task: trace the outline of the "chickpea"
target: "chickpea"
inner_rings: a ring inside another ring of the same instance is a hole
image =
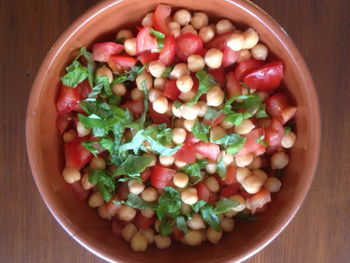
[[[158,199],[158,195],[159,195],[157,190],[155,188],[151,187],[147,187],[141,194],[142,199],[147,202],[153,202],[157,200]]]
[[[136,42],[136,38],[129,38],[125,40],[124,45],[124,49],[127,54],[131,56],[136,56],[137,54]]]
[[[169,77],[173,79],[177,79],[181,77],[182,76],[191,74],[186,63],[179,63],[175,65],[173,69],[170,73]]]
[[[153,24],[153,13],[151,12],[147,14],[146,14],[144,18],[143,18],[141,23],[143,27],[144,25],[144,27],[147,26],[152,26]]]
[[[180,188],[183,188],[187,186],[189,181],[189,178],[185,173],[179,172],[174,175],[173,180],[174,185]]]
[[[143,91],[139,90],[138,88],[134,88],[133,90],[132,88],[131,95],[131,99],[133,100],[142,99],[144,95]]]
[[[188,163],[181,161],[177,160],[176,159],[174,163],[177,168],[180,169],[186,166],[187,164]]]
[[[197,246],[201,244],[202,242],[202,235],[200,231],[196,230],[189,230],[184,236],[185,245],[186,244],[192,246]]]
[[[97,191],[97,192],[92,193],[89,198],[88,203],[89,206],[93,208],[99,207],[100,206],[104,204],[104,201],[102,196],[100,192]]]
[[[100,77],[104,76],[108,78],[109,83],[112,83],[113,79],[113,74],[111,70],[106,66],[103,66],[99,68],[96,71],[96,77]]]
[[[242,50],[241,50],[239,55],[236,61],[238,63],[239,63],[247,59],[251,58],[251,52],[249,50],[245,49],[244,49]]]
[[[128,242],[130,242],[130,241],[132,238],[137,232],[137,228],[134,224],[130,223],[126,224],[128,225],[125,225],[122,231],[121,235],[124,240]]]
[[[198,33],[193,27],[192,25],[188,25],[184,26],[181,30],[181,34],[190,33],[197,35]]]
[[[143,234],[139,232],[137,232],[132,238],[130,241],[130,245],[133,251],[140,252],[145,251],[147,248],[147,240]]]
[[[171,240],[169,236],[165,236],[157,235],[157,237],[156,235],[154,239],[155,241],[156,247],[159,249],[165,249],[171,246]]]
[[[192,100],[195,95],[195,92],[194,92],[191,90],[187,92],[182,92],[179,97],[180,99],[181,100],[185,102],[189,102],[188,101]]]
[[[227,232],[231,232],[234,228],[234,220],[232,218],[224,217],[221,221],[221,223],[222,231]]]
[[[189,120],[195,120],[197,117],[199,112],[199,108],[197,104],[193,105],[189,105],[185,104],[182,107],[182,115],[184,119]]]
[[[80,180],[81,179],[81,175],[79,170],[75,168],[65,168],[62,173],[65,181],[70,184],[74,183]]]
[[[208,91],[206,95],[207,103],[208,106],[212,106],[216,107],[220,105],[224,100],[225,95],[224,93],[219,86],[215,86],[211,87],[209,91]]]
[[[217,180],[213,177],[209,177],[204,180],[204,182],[205,186],[209,189],[208,190],[214,193],[216,193],[220,190],[220,186]]]
[[[135,79],[137,87],[140,91],[143,91],[143,84],[141,83],[145,83],[144,85],[148,91],[149,90],[150,90],[152,86],[152,82],[153,82],[151,75],[146,71],[144,71],[139,75]]]
[[[90,134],[91,130],[92,129],[86,128],[85,127],[79,120],[77,123],[77,128],[76,126],[78,137],[84,137]]]
[[[193,230],[198,230],[205,229],[206,226],[204,221],[200,215],[198,214],[193,214],[192,218],[187,220],[187,225]]]
[[[225,129],[229,129],[233,127],[234,126],[232,122],[227,121],[223,120],[224,121],[221,121],[219,125],[223,128]]]
[[[223,53],[221,50],[214,48],[210,48],[206,53],[204,59],[205,63],[208,67],[212,69],[216,69],[220,67],[222,64],[223,57]]]
[[[185,129],[181,128],[174,128],[173,131],[173,141],[175,144],[179,144],[184,143],[185,139],[186,139],[187,133]]]
[[[67,143],[68,142],[69,142],[73,141],[76,137],[76,131],[72,129],[71,129],[67,131],[63,134],[63,141]]]
[[[174,127],[179,128],[184,128],[184,123],[183,125],[184,121],[183,119],[175,119],[174,123]]]
[[[210,138],[214,141],[219,139],[227,135],[226,130],[219,126],[217,126],[213,127],[210,131]]]
[[[183,203],[181,205],[181,213],[184,214],[190,214],[192,211],[192,209],[190,205]]]
[[[193,54],[195,55],[190,55],[187,59],[188,67],[191,72],[196,72],[204,68],[205,66],[205,62],[201,55],[199,55]],[[192,80],[192,84],[193,86],[193,82]]]
[[[238,156],[235,158],[236,164],[239,167],[243,167],[247,166],[253,162],[254,156],[252,153],[248,153],[248,154],[242,156]]]
[[[158,232],[160,232],[159,228],[160,226],[160,221],[158,220],[156,220],[154,225],[154,229]]]
[[[259,156],[255,156],[253,162],[248,165],[248,168],[252,170],[260,169],[262,165],[262,162],[260,157]]]
[[[104,159],[102,157],[96,156],[98,157],[95,157],[91,160],[90,165],[89,165],[91,169],[96,170],[104,170],[106,168],[106,164]]]
[[[199,101],[197,104],[197,105],[199,108],[198,118],[199,117],[204,117],[207,111],[208,107],[207,103],[203,101]]]
[[[84,174],[81,180],[82,185],[83,189],[87,190],[92,189],[95,185],[96,184],[91,184],[89,181],[89,174],[87,173],[85,174]]]
[[[213,38],[215,35],[215,30],[209,26],[206,26],[202,27],[199,31],[199,35],[201,39],[204,43],[206,43],[213,39]]]
[[[238,213],[232,210],[231,210],[229,211],[225,213],[224,212],[224,216],[230,218],[234,217],[234,216]]]
[[[223,19],[219,21],[218,21],[216,25],[216,30],[217,34],[221,34],[229,32],[231,32],[234,28],[233,24],[227,19]]]
[[[245,167],[243,168],[239,167],[238,169],[237,167],[236,174],[236,178],[238,182],[242,184],[246,177],[247,178],[250,174],[251,176],[251,173],[249,169]]]
[[[232,154],[226,153],[224,150],[222,153],[222,157],[223,163],[227,166],[229,166],[234,160],[234,158]]]
[[[234,127],[234,131],[239,134],[247,134],[255,128],[255,126],[252,122],[252,121],[248,119],[244,119],[241,123],[240,125]]]
[[[185,129],[190,132],[192,131],[192,128],[195,122],[195,120],[184,120],[183,124]]]
[[[228,39],[226,43],[226,45],[234,51],[241,51],[239,50],[243,49],[245,41],[243,35],[241,34],[233,33]]]
[[[153,89],[153,88],[149,90],[148,94],[148,98],[151,103],[155,103],[153,102],[162,95],[162,92],[160,90],[156,89]]]
[[[162,96],[158,97],[153,103],[153,108],[156,112],[161,113],[161,114],[166,113],[166,112],[168,108],[168,101],[166,97]]]
[[[252,28],[248,28],[243,34],[244,40],[243,49],[251,49],[258,43],[259,39],[258,33]]]
[[[124,84],[122,83],[116,83],[112,85],[112,92],[117,95],[120,96],[124,96],[126,93],[126,88]]]
[[[202,12],[195,12],[193,16],[191,21],[191,25],[196,29],[201,29],[203,27],[208,25],[209,19],[206,13]]]
[[[257,176],[263,180],[264,182],[266,181],[268,176],[267,175],[264,171],[260,169],[255,169],[257,170],[253,170],[252,173],[253,175]]]
[[[174,13],[173,17],[174,21],[175,21],[179,24],[183,26],[189,24],[191,20],[191,13],[187,10],[185,9],[181,9]]]
[[[154,230],[151,228],[142,228],[144,229],[140,229],[140,233],[142,233],[144,235],[146,239],[148,244],[150,244],[154,243],[155,239],[155,237]]]
[[[133,220],[136,215],[136,210],[133,208],[127,205],[121,205],[121,209],[120,207],[118,214],[120,220],[125,221],[127,222]]]
[[[197,189],[193,187],[191,187],[186,189],[181,193],[181,195],[182,201],[186,204],[192,205],[198,201]]]
[[[139,195],[137,194],[139,194],[143,191],[145,187],[143,183],[137,180],[130,180],[128,183],[129,192],[133,194]]]
[[[159,158],[160,165],[161,163],[164,166],[169,166],[173,165],[173,164],[175,160],[174,156],[164,156],[160,155]]]
[[[246,203],[244,198],[240,195],[237,194],[232,196],[228,199],[230,199],[239,203],[239,205],[231,209],[235,212],[239,212],[243,211],[246,207]]]
[[[253,58],[257,60],[266,60],[266,59],[268,55],[268,49],[265,45],[261,44],[257,44],[256,46],[251,49],[251,53]]]
[[[177,108],[174,104],[173,102],[172,107],[172,114],[176,117],[181,118],[182,116],[182,106],[181,106]]]
[[[288,132],[290,133],[284,134],[284,136],[282,138],[281,144],[283,148],[291,148],[294,144],[296,140],[296,134],[293,132]]]
[[[161,77],[164,72],[166,68],[164,64],[160,62],[156,61],[149,62],[148,69],[150,73],[153,77],[157,78]]]
[[[155,77],[154,82],[153,84],[154,88],[161,90],[163,90],[165,86],[166,80],[166,78],[162,77],[158,78],[156,78]]]
[[[131,30],[123,29],[119,31],[118,32],[116,36],[116,39],[121,39],[122,41],[120,42],[124,42],[125,39],[132,38],[133,36],[132,32]]]
[[[242,185],[243,187],[248,193],[253,194],[254,194],[260,191],[261,188],[264,183],[264,180],[263,180],[259,177],[255,175],[250,175],[244,179]]]
[[[263,187],[271,193],[275,193],[279,191],[282,185],[281,181],[276,177],[269,177],[266,181]]]
[[[155,213],[154,210],[150,209],[143,209],[145,210],[141,210],[141,215],[147,218],[151,218],[153,217]]]
[[[217,164],[216,162],[208,161],[208,162],[205,169],[206,169],[206,171],[210,174],[214,174],[216,172],[217,168]]]
[[[214,244],[218,243],[220,240],[222,236],[222,231],[218,232],[212,228],[210,227],[208,227],[206,231],[206,234],[208,241]]]
[[[105,204],[104,204],[98,207],[98,215],[102,218],[107,220],[111,220],[112,217],[110,213],[109,214],[106,208]]]
[[[175,38],[179,37],[181,33],[181,28],[179,23],[174,21],[169,23],[168,22],[168,26],[170,30],[170,32],[173,36],[174,35]]]
[[[288,165],[289,161],[289,157],[285,152],[281,151],[273,154],[271,158],[271,168],[275,170],[279,169],[283,169],[284,168]]]
[[[191,76],[189,75],[184,75],[177,79],[176,84],[178,89],[182,92],[187,92],[191,90],[193,86],[193,81]]]

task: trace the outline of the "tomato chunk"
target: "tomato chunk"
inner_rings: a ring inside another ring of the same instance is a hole
[[[159,4],[158,4],[155,10],[152,18],[153,22],[154,29],[163,33],[166,35],[170,35],[170,31],[166,21],[167,17],[171,14],[171,8],[169,5]]]
[[[165,113],[163,114],[156,112],[153,108],[153,104],[150,103],[149,106],[149,111],[152,121],[156,124],[160,124],[164,123],[167,124],[168,127],[170,127],[170,120],[169,116]]]
[[[76,88],[81,98],[82,99],[83,99],[87,98],[91,91],[91,87],[89,82],[88,79],[84,80],[83,82],[79,83],[77,87]]]
[[[113,71],[119,74],[125,71],[125,70],[129,70],[132,67],[136,65],[137,59],[133,57],[125,55],[112,55],[108,61],[108,64]]]
[[[159,53],[153,53],[150,51],[146,51],[142,53],[137,56],[138,60],[144,65],[150,62],[158,59],[159,55]]]
[[[83,201],[89,196],[90,192],[90,190],[86,190],[82,187],[81,182],[80,180],[72,184],[70,184],[70,185],[73,191],[73,192],[79,201]]]
[[[210,193],[209,189],[206,187],[204,183],[200,182],[199,183],[195,185],[195,187],[197,190],[198,200],[203,200],[207,202],[209,201]]]
[[[77,89],[75,87],[75,89],[71,87],[62,85],[61,88],[56,105],[57,111],[59,115],[62,115],[71,112],[81,99]]]
[[[176,48],[175,45],[175,39],[173,35],[168,36],[170,37],[165,38],[164,42],[164,46],[161,51],[159,57],[159,61],[165,65],[168,66],[173,62],[175,55]]]
[[[64,144],[64,151],[66,163],[66,167],[70,168],[74,168],[81,169],[91,160],[93,156],[90,151],[89,151],[84,147],[80,144],[87,139],[85,138],[77,138],[72,141]]]
[[[133,114],[135,118],[140,117],[144,110],[144,104],[143,99],[137,99],[135,100],[131,100],[127,102],[120,106],[123,108],[125,108],[127,109]]]
[[[274,117],[283,124],[284,124],[294,117],[297,109],[296,107],[290,106],[288,97],[283,93],[280,92],[273,95],[266,100],[266,112],[273,117]]]
[[[272,153],[278,150],[281,150],[282,148],[281,144],[282,138],[284,134],[284,129],[283,127],[277,119],[272,119],[271,125],[269,127],[265,128],[265,141],[267,144],[268,145],[267,150],[268,153]]]
[[[168,185],[171,181],[176,172],[176,170],[164,167],[160,165],[157,165],[153,167],[151,172],[150,181],[151,185],[155,187],[155,188],[162,189]]]
[[[244,77],[244,81],[250,88],[260,90],[272,90],[278,88],[282,80],[284,73],[284,69],[283,62],[281,61],[274,61],[266,64],[251,72]]]
[[[233,72],[231,72],[227,74],[227,78],[226,93],[228,98],[230,98],[234,96],[237,96],[242,95],[242,87],[238,80]]]
[[[144,217],[140,212],[136,217],[135,221],[135,225],[139,228],[148,228],[153,226],[156,220],[156,217],[154,216],[150,218]]]
[[[226,81],[225,72],[223,68],[221,67],[217,69],[210,69],[208,70],[208,74],[212,75],[219,84],[220,84],[221,88],[224,88],[225,86]]]
[[[167,80],[165,84],[164,90],[163,93],[164,96],[172,100],[176,100],[178,99],[181,92],[177,87],[176,82],[176,80]]]
[[[240,184],[238,183],[234,183],[223,187],[220,191],[220,197],[229,198],[234,195],[237,194],[237,193],[239,189]]]
[[[208,49],[214,48],[219,49],[223,49],[226,45],[227,40],[232,34],[232,32],[229,32],[225,33],[217,35],[205,45]]]
[[[144,26],[139,32],[137,36],[136,41],[137,53],[141,53],[147,51],[158,48],[157,47],[157,42],[155,37],[150,34],[150,26]]]
[[[227,167],[226,172],[226,177],[223,179],[222,179],[218,176],[217,178],[220,184],[222,184],[229,185],[237,182],[236,177],[236,173],[237,167],[231,166],[233,167]]]
[[[123,45],[113,42],[105,42],[101,43],[97,43],[93,45],[92,50],[92,57],[94,61],[103,62],[107,62],[109,59],[111,55],[116,55],[123,51],[123,47],[124,49]]]
[[[239,51],[235,51],[230,48],[226,46],[222,49],[223,55],[222,65],[224,68],[229,66],[235,63],[237,59],[238,58],[240,53]]]
[[[177,228],[175,224],[173,226],[173,231],[172,236],[173,236],[175,240],[180,241],[183,236],[184,236],[184,232],[183,232]]]
[[[251,210],[252,214],[254,214],[258,208],[261,208],[266,204],[270,202],[271,202],[271,197],[270,192],[264,189],[263,189],[246,200],[246,204],[247,208]]]
[[[209,160],[216,161],[218,156],[220,153],[220,146],[214,143],[208,143],[201,141],[197,143],[196,142],[195,148],[197,153],[198,153],[209,159]]]
[[[73,119],[73,115],[71,112],[63,115],[58,115],[56,121],[58,129],[61,135],[62,134],[63,134],[66,130]]]
[[[146,182],[149,178],[151,174],[151,168],[147,168],[142,172],[140,173],[142,174],[140,174],[142,182]]]
[[[176,160],[188,163],[194,163],[195,161],[196,152],[194,144],[192,141],[186,141],[182,147],[175,153],[175,158]]]
[[[241,148],[237,154],[238,155],[245,155],[249,153],[255,153],[256,155],[260,155],[264,153],[266,151],[266,147],[258,142],[257,139],[262,137],[264,133],[262,128],[258,128],[254,129],[249,133],[245,135],[243,135],[246,139],[245,143],[242,148]]]
[[[203,124],[204,123],[212,127],[214,127],[218,125],[225,117],[226,115],[222,113],[214,120],[206,119],[203,120]]]
[[[118,196],[119,195],[114,195],[110,201],[109,201],[105,204],[107,213],[111,216],[111,217],[115,215],[117,211],[121,208],[122,205],[120,204],[116,204],[112,201],[118,201],[120,200]]]
[[[257,69],[264,64],[263,63],[263,62],[259,60],[251,59],[248,59],[241,61],[237,66],[234,71],[234,74],[236,78],[238,81],[242,81],[245,76],[251,72]]]
[[[203,48],[203,44],[201,39],[199,36],[189,32],[188,33],[182,34],[176,39],[176,55],[181,59],[185,61],[186,61],[188,56],[195,54],[199,54]]]

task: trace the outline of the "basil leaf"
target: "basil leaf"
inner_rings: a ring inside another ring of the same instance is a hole
[[[132,82],[135,81],[136,77],[139,75],[145,70],[146,66],[147,65],[142,65],[144,66],[133,66],[129,71],[125,71],[123,74],[119,75],[113,80],[112,84],[125,82],[128,81]]]
[[[249,112],[239,113],[241,112],[234,112],[232,111],[231,113],[227,115],[224,119],[226,121],[228,121],[232,123],[236,126],[240,125],[244,119],[245,119],[249,118],[253,116],[253,114]]]
[[[62,77],[61,78],[62,83],[66,86],[69,86],[75,88],[79,83],[83,81],[87,78],[89,77],[89,72],[88,68],[81,65],[78,61],[74,60],[71,65],[69,65],[66,69],[67,73]]]
[[[101,147],[102,148],[108,150],[109,152],[113,151],[114,147],[114,143],[112,139],[106,138],[102,138],[98,143]]]
[[[202,94],[204,94],[209,91],[209,89],[213,86],[217,84],[214,77],[206,72],[204,69],[200,69],[202,70],[197,71],[195,75],[199,82],[198,90],[196,94],[193,98],[193,99],[186,103],[189,105],[192,105],[197,103]]]
[[[259,109],[257,111],[255,115],[256,118],[265,118],[270,116],[266,113],[266,106],[265,104],[261,104]]]
[[[212,107],[208,107],[208,108],[204,116],[204,119],[209,120],[216,120],[221,113],[221,111],[213,108]]]
[[[192,210],[196,213],[198,213],[202,207],[206,205],[208,203],[203,200],[200,200],[198,201],[194,204],[192,206]]]
[[[176,109],[180,108],[182,104],[180,101],[176,100],[173,102],[173,106],[174,105]]]
[[[112,197],[115,190],[116,184],[112,177],[111,176],[107,174],[105,170],[94,170],[89,173],[89,175],[88,179],[91,184],[96,184],[98,189],[102,196],[105,201],[109,201]]]
[[[213,208],[210,204],[206,204],[200,209],[201,215],[204,221],[210,225],[210,227],[211,227],[218,232],[220,232],[220,220],[218,216],[216,214]]]
[[[190,183],[193,185],[197,184],[199,182],[203,179],[201,175],[201,171],[200,170],[205,168],[207,163],[207,161],[205,160],[200,160],[195,163],[187,165],[181,169],[183,170],[182,171],[187,174],[190,178]]]
[[[284,133],[287,134],[291,132],[292,131],[291,127],[287,126],[285,126],[284,129]]]
[[[185,233],[189,232],[188,231],[188,229],[186,221],[184,217],[182,216],[178,216],[176,219],[176,225],[178,229]]]
[[[199,139],[205,142],[209,142],[208,135],[210,131],[210,126],[207,125],[207,124],[196,121],[195,122],[192,128],[192,132],[194,137]]]
[[[262,103],[260,96],[254,93],[255,94],[253,94],[238,96],[235,103],[231,106],[235,109],[247,109],[251,111],[253,111],[259,109]],[[237,100],[237,99],[241,100],[239,103]]]
[[[132,140],[131,141],[120,146],[119,151],[122,151],[133,150],[134,154],[138,154],[140,148],[145,139],[143,135],[142,136],[143,130],[139,130],[134,136]]]
[[[256,138],[256,142],[266,147],[270,146],[264,141],[264,137],[266,136],[262,135],[261,137]]]
[[[138,156],[132,155],[130,154],[124,162],[120,164],[120,165],[117,169],[113,174],[113,176],[124,175],[126,174],[131,175],[138,174],[145,170],[152,161],[152,157],[148,156]]]
[[[178,145],[173,148],[168,147],[163,145],[149,136],[147,136],[146,139],[150,144],[152,151],[160,155],[165,156],[170,156],[175,154],[182,146],[182,144],[180,145]]]
[[[216,204],[214,211],[217,214],[222,214],[227,212],[238,206],[239,206],[240,203],[238,201],[229,199],[227,198],[221,198]]]
[[[81,143],[82,146],[89,151],[95,156],[96,156],[100,153],[100,149],[96,148],[96,144],[98,143],[95,142],[85,141]]]
[[[240,213],[237,213],[235,217],[242,219],[249,222],[255,221],[259,219],[259,217],[255,216],[252,215],[247,213],[242,212],[238,212]]]
[[[162,49],[164,46],[164,41],[165,35],[162,33],[153,29],[154,28],[150,28],[150,34],[154,35],[156,38],[158,46],[158,49]]]
[[[129,193],[128,198],[125,203],[130,206],[134,208],[142,210],[149,209],[155,210],[157,205],[156,203],[147,202],[145,201],[139,196],[135,194]]]
[[[232,133],[234,134],[229,134],[219,139],[214,141],[216,143],[221,145],[226,148],[227,153],[231,154],[235,154],[243,147],[246,140],[246,138],[238,134]]]
[[[162,77],[168,78],[173,68],[169,66],[168,65],[162,75]]]
[[[87,66],[89,74],[88,79],[91,86],[93,85],[93,79],[95,68],[95,64],[93,60],[92,55],[91,53],[87,51],[86,47],[81,47],[79,54],[80,55],[84,57],[87,62]]]
[[[170,235],[173,231],[173,222],[169,221],[162,221],[160,225],[159,224],[159,228],[161,236],[165,236]]]
[[[227,172],[226,166],[223,161],[222,158],[221,158],[217,164],[217,170],[221,179],[225,179],[226,177],[226,170]]]
[[[168,216],[174,219],[181,213],[181,197],[178,191],[175,189],[171,187],[166,187],[164,188],[164,192],[160,197],[158,206],[156,210],[157,216],[160,221],[162,221],[165,216]]]

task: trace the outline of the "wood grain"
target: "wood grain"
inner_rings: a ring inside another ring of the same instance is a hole
[[[304,0],[282,1],[257,0],[253,1],[264,9],[281,24],[295,42],[310,67],[319,96],[322,114],[322,148],[316,177],[307,198],[296,217],[282,234],[266,248],[247,262],[262,263],[280,262],[289,263],[299,262],[338,263],[350,262],[350,233],[349,229],[350,207],[350,150],[348,140],[350,133],[350,72],[349,68],[350,54],[348,50],[350,39],[350,3],[346,0]],[[55,40],[69,24],[89,7],[99,1],[87,0],[52,0],[48,1],[34,0],[2,0],[0,4],[0,81],[1,85],[0,92],[0,180],[2,187],[0,194],[0,252],[1,262],[83,262],[88,263],[103,262],[87,251],[69,237],[53,218],[41,199],[33,181],[27,159],[24,134],[26,105],[35,74],[42,60]]]

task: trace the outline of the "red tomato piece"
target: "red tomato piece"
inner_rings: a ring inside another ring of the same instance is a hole
[[[237,96],[242,95],[242,87],[240,83],[237,79],[234,73],[232,72],[231,72],[227,74],[227,78],[226,93],[228,98],[230,98],[234,96]]]
[[[136,119],[138,117],[143,113],[144,109],[144,104],[143,99],[138,99],[134,100],[131,100],[127,102],[120,106],[123,108],[125,108],[127,109],[133,114]]]
[[[288,107],[281,112],[281,116],[278,120],[283,124],[287,123],[290,120],[295,116],[297,111],[297,107],[291,106],[292,107]]]
[[[173,232],[172,234],[175,240],[180,241],[181,239],[184,235],[184,233],[175,226],[177,225],[174,225],[173,228]]]
[[[142,174],[140,174],[142,182],[146,182],[149,178],[151,174],[151,168],[147,168],[142,172],[140,173]]]
[[[224,68],[229,66],[235,63],[237,59],[238,58],[240,53],[239,51],[235,51],[230,48],[226,46],[222,49],[223,55],[222,65]]]
[[[225,72],[223,68],[221,67],[217,69],[210,69],[209,68],[208,73],[214,77],[216,81],[220,84],[221,88],[224,88],[225,86],[226,81]]]
[[[77,89],[75,89],[71,87],[62,85],[61,88],[56,105],[57,111],[59,115],[62,115],[71,112],[81,99]]]
[[[199,36],[189,32],[188,33],[182,34],[176,39],[176,55],[181,59],[185,61],[187,60],[187,57],[191,55],[200,53],[203,47],[203,44],[201,39]]]
[[[173,35],[168,36],[170,37],[165,38],[164,42],[164,46],[161,51],[159,57],[159,61],[165,65],[168,66],[173,62],[175,55],[176,48],[175,45],[175,39]]]
[[[144,65],[152,61],[158,60],[159,56],[159,53],[153,53],[150,51],[146,51],[142,53],[137,56],[138,60]]]
[[[81,145],[82,142],[86,140],[86,138],[77,138],[72,141],[64,144],[64,151],[66,163],[66,167],[69,168],[74,168],[81,169],[91,160],[93,156],[90,151],[89,151]]]
[[[245,60],[244,60],[239,63],[238,64],[234,71],[234,74],[236,78],[238,81],[242,81],[245,76],[251,72],[257,69],[264,64],[263,63],[263,62],[259,60],[251,59],[247,59]]]
[[[121,73],[126,70],[128,70],[136,64],[137,60],[136,58],[130,56],[124,55],[112,55],[108,61],[108,64],[113,71],[114,72]]]
[[[223,187],[220,191],[220,197],[229,198],[234,195],[237,194],[237,193],[239,189],[239,183],[234,183]]]
[[[222,179],[218,176],[217,178],[220,184],[224,184],[229,185],[237,182],[236,177],[236,173],[237,167],[227,167],[226,174],[226,175],[225,179]]]
[[[232,32],[229,32],[225,33],[217,35],[211,40],[207,43],[205,44],[206,48],[211,49],[211,48],[222,49],[226,46],[227,39],[232,35]]]
[[[203,200],[207,202],[209,201],[210,193],[209,189],[206,187],[204,183],[200,182],[199,183],[195,185],[195,187],[197,190],[198,200]]]
[[[129,191],[128,184],[129,183],[125,182],[120,184],[117,192],[117,196],[122,200],[124,200],[128,198]]]
[[[196,152],[202,155],[212,161],[216,161],[218,156],[220,153],[220,146],[214,143],[208,143],[201,141],[197,143],[195,145]]]
[[[75,195],[79,201],[84,201],[89,196],[90,192],[90,190],[86,190],[82,187],[81,182],[80,180],[72,184],[70,184],[70,185]]]
[[[103,62],[107,62],[109,59],[111,55],[116,55],[123,51],[123,47],[124,49],[123,45],[113,42],[105,42],[101,43],[97,43],[93,45],[92,50],[92,57],[94,61]]]
[[[194,163],[196,154],[194,143],[190,141],[187,141],[175,154],[175,158],[176,160],[188,163]]]
[[[153,226],[156,220],[156,217],[154,216],[150,218],[144,217],[140,212],[136,217],[135,221],[135,225],[139,228],[148,228]]]
[[[73,119],[73,115],[71,112],[63,115],[58,115],[56,121],[58,129],[61,135],[62,134],[63,134],[66,130]]]
[[[163,93],[164,96],[172,100],[176,100],[178,99],[181,92],[177,87],[176,82],[176,80],[167,80],[165,84],[164,90]]]
[[[166,35],[170,35],[170,30],[167,24],[167,19],[171,13],[171,8],[169,5],[159,4],[158,4],[156,8],[152,17],[154,29],[163,33]]]
[[[283,62],[281,61],[274,61],[266,64],[251,72],[244,77],[244,81],[250,88],[258,90],[273,90],[279,87],[280,84],[282,80],[284,73],[284,69]]]
[[[171,181],[176,172],[176,170],[164,167],[160,165],[157,165],[153,167],[151,172],[150,181],[151,185],[155,187],[155,188],[162,189],[168,185]]]
[[[156,112],[153,108],[153,104],[150,103],[149,106],[149,110],[150,116],[152,120],[155,124],[160,124],[164,123],[167,124],[168,127],[170,127],[170,120],[169,116],[165,113],[163,114]]]
[[[249,153],[255,153],[256,155],[260,155],[264,153],[266,151],[266,147],[263,145],[257,142],[257,139],[262,137],[264,133],[263,129],[261,128],[257,128],[255,129],[254,129],[249,133],[245,135],[243,135],[246,139],[244,146],[241,148],[237,154],[238,155],[245,155]]]
[[[201,140],[195,137],[194,136],[192,132],[187,132],[186,140],[185,143],[190,143],[188,144],[192,143],[192,144],[196,143],[200,141]]]
[[[249,197],[246,201],[246,204],[247,208],[251,210],[252,214],[254,214],[257,209],[260,208],[261,208],[266,204],[270,202],[271,202],[271,194],[267,190],[263,189],[258,192],[259,193],[254,194],[250,199]]]
[[[156,49],[158,45],[155,37],[151,35],[150,30],[150,26],[145,26],[139,31],[137,35],[136,42],[137,53],[139,53],[139,54],[149,50]]]
[[[274,117],[283,124],[284,124],[294,117],[296,113],[297,108],[296,107],[290,106],[288,97],[283,93],[280,92],[273,95],[266,100],[266,112],[273,117]]]
[[[284,135],[284,129],[283,127],[277,119],[272,119],[271,125],[269,127],[265,128],[265,139],[264,141],[268,144],[267,151],[268,153],[272,153],[274,152],[282,149],[281,143],[283,135]]]
[[[114,195],[110,201],[109,201],[105,204],[107,213],[111,216],[111,217],[115,215],[117,211],[121,208],[121,204],[116,204],[112,201],[118,201],[120,200],[118,196],[119,195]]]
[[[91,91],[91,87],[89,82],[88,79],[84,80],[83,82],[79,83],[77,87],[75,88],[77,89],[79,94],[81,98],[82,99],[83,99],[87,98]]]
[[[204,119],[203,122],[204,123],[212,127],[214,127],[218,125],[225,117],[226,115],[222,113],[214,120]]]

